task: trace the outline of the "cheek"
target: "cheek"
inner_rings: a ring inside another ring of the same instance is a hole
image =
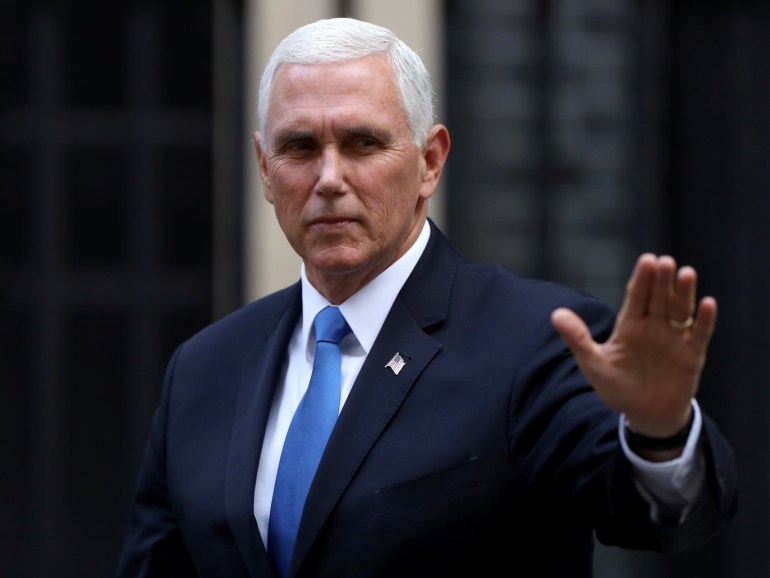
[[[398,159],[398,163],[390,162],[383,164],[366,167],[355,175],[354,181],[364,186],[359,189],[375,193],[370,195],[370,202],[381,210],[389,213],[409,211],[417,200],[419,193],[419,182],[416,176],[416,168],[411,160]]]
[[[392,177],[390,184],[390,190],[383,200],[383,203],[387,205],[386,209],[391,213],[396,214],[413,214],[415,207],[418,203],[420,190],[418,181],[415,179],[414,172],[406,171],[402,171]]]
[[[273,203],[276,207],[293,206],[299,204],[304,196],[305,190],[312,190],[312,180],[308,179],[302,171],[290,170],[285,167],[281,168],[272,172],[269,177],[270,181],[270,188],[273,199]]]
[[[296,195],[282,194],[284,195],[275,195],[273,203],[273,208],[278,222],[286,232],[295,229],[301,222],[302,207],[300,202],[298,202]]]

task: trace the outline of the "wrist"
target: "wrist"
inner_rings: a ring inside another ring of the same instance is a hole
[[[690,416],[685,426],[674,434],[663,438],[644,435],[633,430],[627,420],[625,420],[624,427],[626,441],[630,449],[636,453],[640,451],[656,451],[661,452],[675,450],[683,447],[686,443],[693,425],[695,412],[691,411]]]

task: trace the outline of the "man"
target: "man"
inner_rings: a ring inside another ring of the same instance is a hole
[[[593,537],[621,547],[674,551],[697,546],[717,533],[733,515],[736,501],[735,465],[727,443],[694,400],[716,318],[716,302],[709,297],[696,302],[696,272],[666,256],[642,255],[633,271],[617,321],[607,307],[583,293],[553,284],[523,279],[501,268],[464,261],[427,216],[451,144],[447,128],[433,122],[431,82],[418,56],[387,30],[351,19],[331,19],[300,28],[282,42],[267,65],[260,87],[260,125],[255,142],[265,193],[289,242],[302,259],[301,282],[249,305],[190,338],[172,357],[150,436],[118,572],[120,576],[221,576],[394,577],[439,575],[585,577],[592,574]],[[312,323],[319,311],[342,313],[336,418],[328,441],[314,434],[297,443],[293,426],[315,388],[309,386],[315,349],[328,346]],[[305,489],[295,490],[300,474],[286,466],[293,452],[319,445]],[[295,492],[285,511],[286,487]]]

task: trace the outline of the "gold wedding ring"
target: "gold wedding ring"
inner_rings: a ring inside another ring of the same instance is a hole
[[[679,321],[674,319],[669,319],[669,324],[670,322],[671,327],[677,330],[684,330],[692,326],[694,322],[694,318],[691,314],[687,319],[683,321]]]

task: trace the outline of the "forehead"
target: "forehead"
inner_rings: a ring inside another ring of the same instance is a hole
[[[268,107],[267,124],[273,127],[287,123],[304,122],[320,118],[329,119],[364,116],[372,121],[380,118],[390,123],[406,120],[400,93],[392,67],[385,54],[320,64],[283,64],[275,73],[273,89]]]

